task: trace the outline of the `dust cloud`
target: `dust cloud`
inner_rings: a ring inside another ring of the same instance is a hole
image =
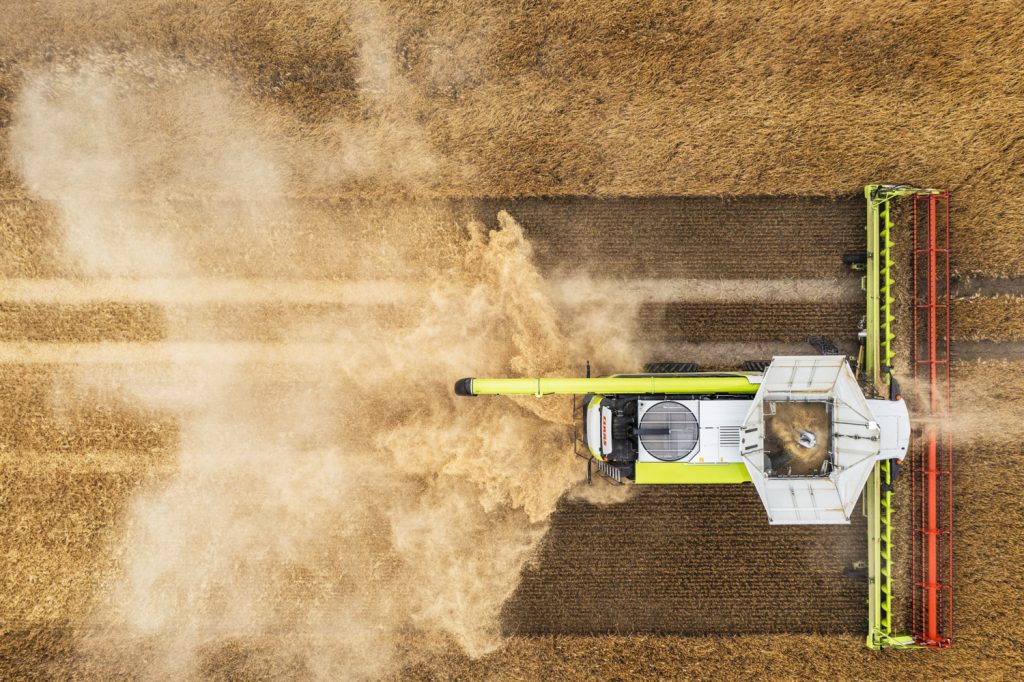
[[[913,424],[917,427],[933,426],[943,432],[951,434],[957,447],[996,439],[1017,442],[1024,436],[1024,425],[1018,405],[1019,393],[1015,382],[1006,380],[1019,372],[1020,362],[998,360],[959,361],[954,360],[951,366],[952,392],[948,399],[941,389],[937,397],[935,411],[939,416],[929,417],[931,398],[930,384],[926,378],[916,379],[906,371],[897,375],[903,397],[907,400]]]
[[[285,158],[317,158],[315,140],[276,137],[261,111],[229,82],[160,58],[98,55],[30,75],[19,100],[11,139],[26,185],[59,210],[66,268],[81,278],[287,276],[290,286],[324,276],[352,280],[400,270],[417,303],[352,307],[347,315],[315,317],[279,309],[257,321],[277,338],[239,363],[187,355],[168,363],[83,366],[77,370],[84,396],[103,386],[120,400],[154,407],[176,418],[180,433],[173,473],[133,495],[115,547],[118,570],[105,581],[80,647],[95,656],[136,656],[143,645],[153,677],[187,676],[232,641],[252,639],[282,660],[297,660],[305,673],[327,678],[383,676],[430,650],[456,644],[474,657],[500,645],[498,614],[542,538],[557,501],[583,474],[571,455],[570,409],[566,400],[454,398],[450,384],[463,375],[575,374],[583,358],[628,368],[637,364],[622,345],[602,354],[599,332],[580,334],[601,315],[565,323],[532,261],[530,247],[514,217],[501,212],[496,232],[461,223],[448,209],[382,205],[352,207],[343,225],[316,234],[316,248],[300,248],[287,230],[327,222],[318,206],[293,198]],[[434,168],[428,145],[380,144],[336,172],[391,174],[388,187]],[[180,340],[247,337],[253,317],[229,317],[185,305],[166,315],[167,336]],[[310,338],[328,339],[332,352],[300,363],[279,363],[274,347]],[[387,54],[365,51],[371,102],[388,92]],[[384,130],[400,129],[399,140],[414,139],[418,131],[388,104]],[[629,311],[615,310],[618,336],[629,326]],[[322,250],[342,252],[327,276]],[[354,141],[373,121],[352,130]]]

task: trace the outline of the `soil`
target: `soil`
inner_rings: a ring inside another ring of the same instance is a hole
[[[751,486],[651,486],[641,488],[633,501],[601,508],[568,502],[559,507],[535,568],[527,570],[517,592],[504,608],[504,625],[513,634],[731,634],[777,632],[859,633],[864,627],[865,582],[843,576],[843,570],[866,558],[864,517],[857,513],[849,526],[768,526],[761,501]]]
[[[619,276],[633,278],[786,279],[804,277],[840,278],[848,282],[855,279],[843,264],[842,256],[863,250],[863,198],[857,195],[829,198],[783,197],[662,197],[593,199],[569,197],[498,199],[481,202],[477,216],[487,224],[493,224],[497,210],[506,209],[523,225],[541,269],[568,268],[595,276]]]

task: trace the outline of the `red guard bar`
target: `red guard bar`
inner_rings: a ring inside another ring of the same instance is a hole
[[[923,495],[919,505],[914,500],[914,546],[912,552],[912,570],[914,574],[914,637],[917,643],[931,647],[949,647],[952,642],[952,442],[944,421],[949,417],[950,384],[949,377],[950,308],[949,303],[949,194],[943,193],[918,193],[913,197],[914,281],[914,376],[919,385],[924,380],[928,381],[927,421],[922,434],[912,484],[912,496]],[[940,491],[941,476],[947,477],[947,485]]]

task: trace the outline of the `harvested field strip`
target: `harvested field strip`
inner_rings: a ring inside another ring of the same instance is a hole
[[[25,340],[26,335],[10,340],[17,330],[6,330],[8,339],[0,342],[0,363],[21,364],[162,364],[185,361],[205,364],[297,364],[341,362],[345,360],[344,352],[330,341],[279,341],[281,330],[270,322],[263,330],[255,324],[241,332],[230,327],[201,329],[199,340],[191,330],[188,340],[156,335],[156,329],[114,326],[108,329],[94,324],[73,329],[70,340],[48,341]],[[798,306],[804,313],[771,306],[766,314],[777,313],[770,328],[764,321],[758,328],[732,306],[721,312],[722,318],[709,321],[715,314],[702,305],[696,312],[684,305],[642,307],[639,319],[648,357],[680,352],[716,363],[725,361],[732,348],[750,353],[774,351],[813,352],[805,342],[808,336],[819,335],[835,338],[840,349],[850,349],[849,339],[856,331],[856,320],[848,315],[845,321],[825,312],[806,314],[813,306]],[[144,337],[140,340],[122,341],[118,339],[138,334]],[[735,364],[756,357],[734,356]],[[723,348],[704,344],[726,343]],[[792,326],[802,320],[808,324]],[[623,370],[609,367],[610,372]],[[235,314],[234,320],[244,319]]]
[[[953,337],[958,340],[980,341],[985,340],[1012,341],[1024,341],[1024,296],[975,296],[970,298],[953,299],[951,323],[953,327]]]
[[[267,303],[287,303],[291,305],[378,305],[392,303],[414,303],[424,296],[407,284],[397,280],[370,280],[351,282],[336,282],[329,280],[305,280],[287,279],[271,280],[249,279],[230,280],[205,278],[201,279],[172,279],[54,280],[0,280],[0,300],[21,303],[60,303],[68,305],[107,303],[144,303],[168,305],[193,305],[214,303],[240,305]]]
[[[109,408],[77,408],[69,413],[40,409],[25,410],[32,421],[20,421],[16,418],[6,417],[0,420],[0,443],[12,457],[25,462],[38,461],[38,456],[28,455],[23,459],[20,453],[24,451],[53,453],[66,458],[69,469],[79,471],[79,465],[70,463],[82,453],[97,452],[119,453],[131,469],[135,465],[146,467],[151,463],[173,457],[178,445],[179,433],[176,423],[149,419],[147,415],[113,410]],[[82,463],[81,470],[89,472],[94,471],[88,463]],[[91,455],[86,455],[84,462],[92,461]]]
[[[0,300],[19,303],[61,303],[67,305],[95,304],[99,302],[178,305],[218,303],[233,304],[287,303],[294,305],[328,304],[347,305],[372,305],[415,301],[424,295],[400,280],[337,281],[314,279],[265,279],[155,278],[125,279],[16,279],[0,280]]]
[[[95,287],[70,281],[18,283],[0,291],[0,326],[0,341],[92,342],[107,341],[277,341],[294,338],[297,332],[308,340],[331,339],[331,330],[340,328],[356,307],[379,306],[375,313],[383,325],[389,321],[397,328],[404,322],[403,307],[426,301],[427,292],[414,293],[413,286],[391,281],[352,286],[312,286],[305,292],[300,283],[286,282],[277,290],[271,282],[254,282],[251,290],[245,290],[244,281],[225,283],[220,292],[215,282],[208,296],[202,296],[200,283],[190,282],[178,289],[171,281],[142,282],[136,291],[128,281],[98,282]],[[734,316],[740,309],[754,313],[753,306],[759,304],[770,311],[793,304],[803,310],[810,306],[858,306],[861,294],[855,289],[830,280],[804,280],[761,282],[750,280],[680,280],[623,282],[571,279],[552,282],[552,297],[569,317],[599,308],[653,306],[643,314],[673,316],[669,309],[676,305],[709,306]],[[70,293],[68,302],[61,301],[60,293]],[[115,294],[112,300],[103,301],[103,294]]]
[[[762,341],[769,340],[793,342],[806,340],[808,336],[817,335],[842,340],[856,338],[864,306],[858,302],[830,303],[761,304],[755,303],[670,304],[642,306],[639,313],[639,328],[643,337],[660,341]]]
[[[980,655],[962,646],[939,655],[920,654],[913,659],[913,675],[909,675],[907,657],[866,651],[861,635],[768,634],[735,636],[563,635],[545,637],[511,636],[498,652],[473,660],[455,650],[433,652],[406,664],[389,679],[416,680],[468,679],[473,680],[560,680],[601,679],[628,680],[677,679],[839,679],[1006,679],[1008,670],[1024,666],[1024,657],[1010,640],[997,637],[978,643],[999,649],[998,655]],[[64,621],[56,620],[29,627],[13,627],[0,634],[0,662],[16,677],[67,677],[70,670],[76,679],[144,679],[151,671],[147,647],[134,640],[109,640],[109,632],[85,633],[107,638],[111,645],[132,654],[117,660],[77,650],[76,643],[83,630]],[[199,665],[205,677],[217,679],[308,679],[316,674],[302,659],[284,653],[295,647],[315,648],[323,642],[312,636],[236,636],[221,646],[202,651]]]
[[[672,341],[639,343],[639,347],[646,362],[697,362],[702,368],[713,369],[737,369],[745,360],[766,361],[776,355],[802,355],[813,354],[817,352],[810,344],[804,341],[723,341],[701,342]],[[833,341],[842,352],[855,352],[856,344],[854,340],[836,340]]]
[[[952,294],[957,297],[984,296],[1024,296],[1024,276],[1014,278],[964,278],[953,282]]]
[[[951,352],[955,360],[969,361],[974,360],[987,360],[994,361],[1003,360],[1010,361],[1024,358],[1024,341],[1016,342],[994,341],[959,341],[954,343]]]
[[[636,633],[860,632],[864,629],[866,584],[843,576],[843,569],[866,557],[864,517],[857,510],[850,526],[769,526],[755,489],[748,485],[723,486],[673,486],[642,488],[633,500],[615,506],[597,507],[564,501],[541,550],[538,566],[526,570],[519,588],[504,610],[504,626],[511,633]]]
[[[59,303],[64,305],[145,303],[169,305],[222,304],[246,305],[272,303],[286,303],[292,305],[370,305],[415,303],[428,295],[415,287],[417,283],[392,280],[337,281],[310,279],[169,279],[0,279],[0,301],[21,304]],[[853,301],[862,298],[855,281],[817,278],[763,280],[662,278],[654,279],[608,279],[576,277],[565,278],[549,277],[547,282],[556,301],[569,305],[606,301],[617,296],[625,299],[656,302],[795,301]]]
[[[158,343],[126,342],[72,343],[46,342],[14,342],[0,343],[0,363],[83,364],[165,364],[185,362],[203,364],[330,364],[332,360],[344,363],[346,354],[352,356],[348,349],[341,349],[329,342],[288,342],[284,343],[233,341],[167,341]]]
[[[0,328],[0,341],[38,341],[50,343],[201,341],[279,342],[295,337],[298,329],[309,340],[328,340],[332,338],[331,330],[353,315],[353,307],[365,312],[366,307],[337,304],[296,304],[280,303],[233,305],[217,304],[170,306],[148,303],[112,303],[76,305],[50,304],[0,304],[0,322],[7,324]],[[398,329],[403,321],[402,309],[396,304],[383,304],[373,311],[383,326],[386,320]]]
[[[851,277],[842,262],[842,255],[863,250],[863,197],[853,195],[834,199],[781,196],[724,199],[707,197],[666,197],[595,199],[574,197],[492,200],[479,203],[476,217],[493,227],[497,210],[506,209],[522,225],[543,270],[569,266],[601,277],[610,272],[629,272],[631,278],[686,277],[768,279],[834,277]]]
[[[759,280],[747,279],[685,279],[673,278],[611,281],[586,278],[556,279],[550,279],[555,300],[566,305],[600,304],[605,305],[627,305],[632,302],[671,303],[699,303],[714,304],[731,302],[798,303],[811,301],[827,303],[860,301],[863,297],[854,281],[816,278]]]
[[[0,421],[0,443],[13,457],[22,458],[18,453],[25,451],[54,453],[70,459],[77,459],[80,453],[92,451],[118,453],[123,457],[138,463],[161,460],[173,456],[178,444],[179,431],[175,423],[164,420],[152,419],[147,415],[114,409],[108,406],[78,408],[66,411],[35,408],[20,411]],[[26,417],[32,421],[18,421],[18,414]],[[35,461],[36,457],[30,457],[28,461]]]
[[[457,220],[452,209],[463,204],[443,201],[393,201],[374,203],[273,199],[264,201],[251,197],[226,201],[194,199],[132,199],[120,197],[96,197],[89,202],[89,226],[111,243],[134,245],[147,252],[158,241],[171,239],[176,257],[190,264],[186,273],[176,270],[167,261],[151,263],[157,267],[140,267],[129,256],[113,251],[102,258],[99,272],[145,278],[169,275],[220,278],[282,278],[305,277],[340,278],[383,278],[407,276],[410,253],[432,253],[441,261],[452,253],[439,245],[464,236],[466,222]],[[73,236],[66,233],[68,222],[43,202],[0,202],[0,275],[10,278],[44,278],[85,277],[98,272],[87,263],[70,263],[66,255],[77,247]],[[403,246],[382,247],[382,242]]]
[[[172,234],[196,275],[214,277],[295,277],[352,278],[366,275],[359,270],[366,259],[374,261],[373,277],[404,277],[399,253],[388,259],[381,254],[379,225],[388,215],[407,228],[399,240],[411,251],[436,252],[438,243],[457,235],[461,229],[438,228],[438,222],[462,226],[472,219],[497,228],[496,212],[505,208],[522,226],[534,250],[538,266],[547,275],[569,270],[603,278],[628,273],[631,279],[657,278],[738,279],[835,278],[858,281],[841,262],[843,254],[863,251],[863,198],[855,194],[834,199],[792,196],[731,198],[699,197],[594,198],[578,197],[366,203],[349,201],[289,200],[277,203],[197,201],[96,200],[97,213],[119,217],[107,228],[118,235],[126,224],[143,225],[149,234]],[[41,202],[0,202],[0,220],[5,248],[0,250],[0,275],[11,278],[63,277],[71,274],[58,258],[63,251],[57,214]],[[254,215],[261,226],[260,239],[253,242]],[[344,246],[330,250],[321,247],[342,239]],[[293,271],[296,262],[304,263],[303,272]]]

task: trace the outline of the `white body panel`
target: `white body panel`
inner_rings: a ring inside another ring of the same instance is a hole
[[[601,423],[600,412],[601,408],[597,402],[593,401],[587,408],[586,413],[586,437],[587,443],[592,455],[598,456],[602,455],[600,450],[601,434]]]
[[[701,463],[710,464],[741,462],[739,434],[745,417],[750,407],[751,399],[726,399],[724,400],[679,400],[667,401],[685,406],[696,416],[699,426],[699,440],[693,452],[689,455],[674,461],[697,464]],[[665,401],[657,400],[639,400],[638,413],[641,420],[649,409]],[[641,442],[639,450],[639,462],[661,462],[666,461],[649,454]]]
[[[910,429],[906,405],[902,401],[866,400],[844,356],[791,356],[774,358],[766,373],[745,420],[742,453],[750,476],[761,497],[772,524],[847,523],[876,461],[903,456],[906,452]],[[772,476],[766,471],[764,450],[765,424],[763,409],[765,401],[794,399],[805,401],[831,401],[833,426],[832,444],[833,468],[827,476],[797,478]]]
[[[905,457],[908,450],[911,431],[908,410],[905,402],[901,400],[896,401],[869,399],[867,402],[879,429],[880,437],[880,451],[877,459],[901,459]]]
[[[831,477],[813,478],[812,477],[768,479],[758,489],[769,515],[769,522],[774,525],[837,524],[849,524],[849,514],[844,508],[840,492]]]

